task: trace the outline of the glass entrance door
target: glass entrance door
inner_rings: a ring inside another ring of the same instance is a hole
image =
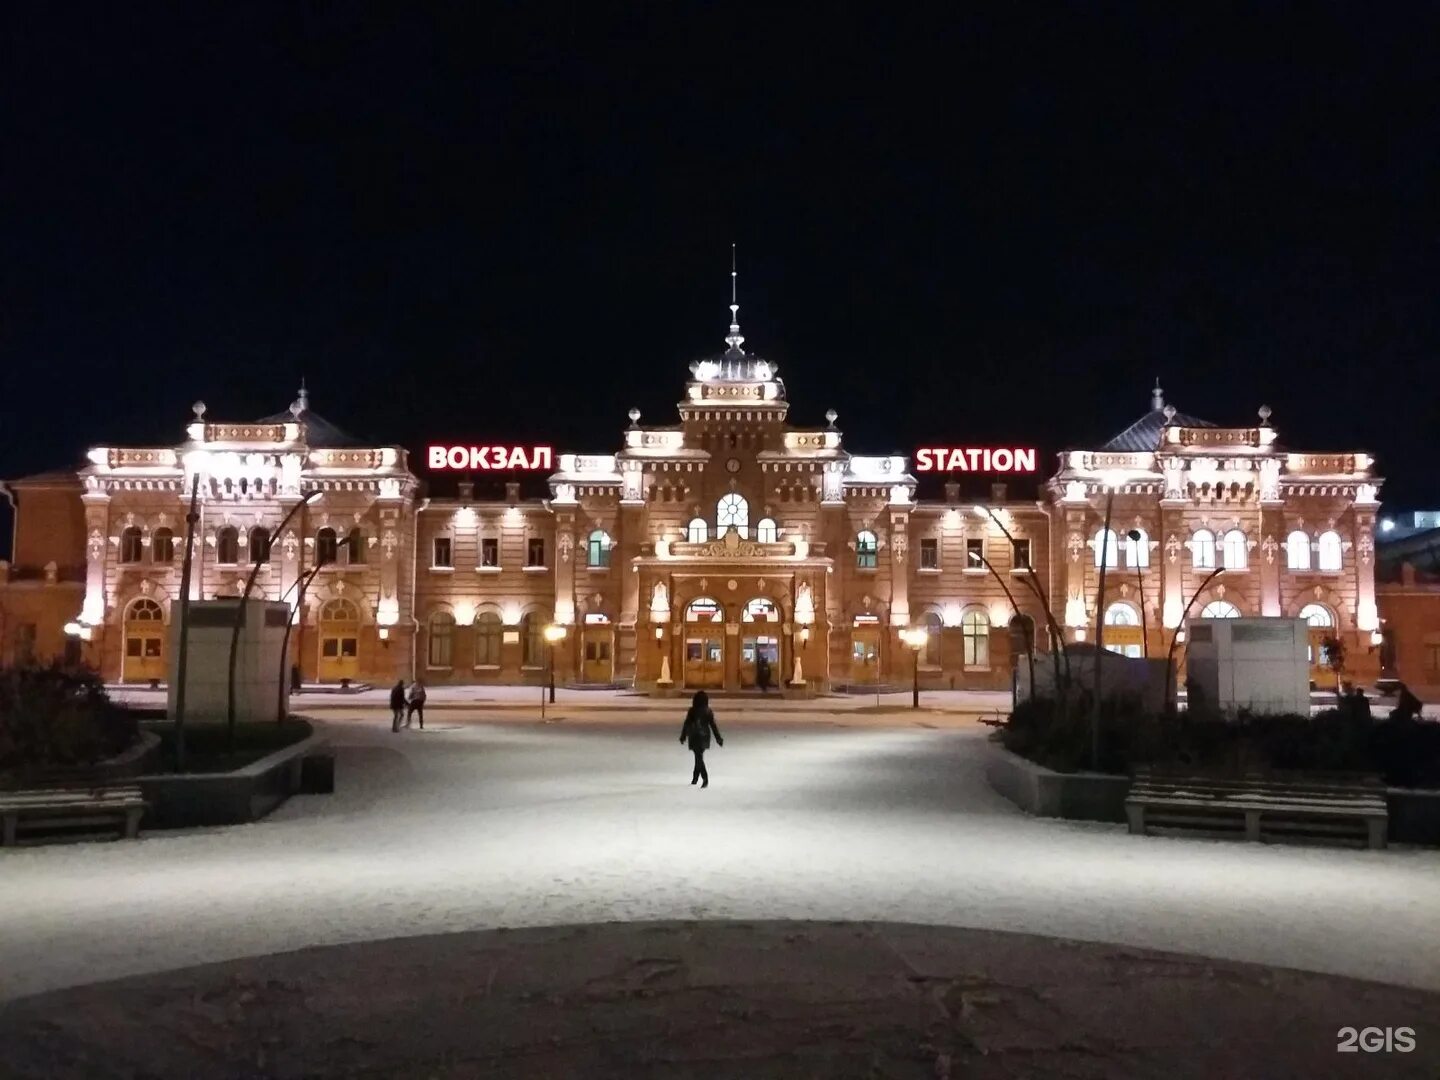
[[[740,671],[740,683],[743,689],[757,686],[757,661],[762,657],[769,663],[769,684],[772,688],[781,686],[779,638],[774,636],[758,635],[743,638],[741,644]]]
[[[857,627],[852,630],[852,643],[850,680],[851,684],[879,683],[879,627]]]
[[[685,649],[685,686],[689,688],[722,688],[724,679],[724,639],[722,634],[706,635],[692,631],[686,636]]]

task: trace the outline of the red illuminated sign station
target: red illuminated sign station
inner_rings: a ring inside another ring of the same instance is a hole
[[[510,446],[440,445],[432,444],[427,447],[427,463],[430,470],[505,471],[530,470],[553,470],[553,452],[551,446]]]
[[[1035,472],[1037,455],[1034,448],[929,447],[916,450],[914,469],[918,472],[969,472],[984,473]]]

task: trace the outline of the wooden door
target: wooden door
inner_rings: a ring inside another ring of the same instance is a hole
[[[122,683],[147,683],[153,680],[165,681],[168,677],[165,650],[165,628],[162,609],[158,603],[147,598],[136,599],[127,612],[124,627],[124,653],[122,665]]]
[[[685,645],[684,679],[686,687],[698,689],[722,688],[724,684],[724,638],[722,633],[707,634],[692,630],[687,635]]]
[[[317,676],[320,682],[338,682],[343,679],[358,680],[359,674],[358,652],[359,612],[353,603],[344,599],[332,599],[322,606],[319,619]]]
[[[610,683],[613,679],[613,632],[609,627],[603,628],[586,628],[583,633],[583,663],[582,678],[586,682]]]
[[[850,678],[851,684],[878,683],[880,670],[879,659],[879,627],[857,627],[852,630],[852,640]]]
[[[741,687],[748,688],[756,686],[757,659],[762,656],[769,662],[771,687],[781,686],[779,638],[770,635],[760,634],[744,637],[741,642],[740,667],[739,675]]]

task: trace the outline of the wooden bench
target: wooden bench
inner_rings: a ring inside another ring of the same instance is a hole
[[[1339,776],[1251,776],[1233,779],[1175,776],[1142,771],[1136,773],[1125,802],[1130,833],[1144,835],[1151,829],[1196,831],[1215,836],[1240,837],[1254,841],[1266,838],[1355,842],[1372,849],[1387,846],[1388,812],[1383,784],[1373,777]]]
[[[140,788],[133,785],[86,789],[66,788],[0,792],[0,822],[4,823],[0,836],[0,846],[14,845],[22,825],[27,831],[48,828],[94,826],[118,826],[124,838],[136,838],[145,805]]]

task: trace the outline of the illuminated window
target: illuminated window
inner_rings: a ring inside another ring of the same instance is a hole
[[[874,569],[878,564],[878,540],[875,534],[867,529],[857,535],[856,544],[857,568]]]
[[[542,567],[546,566],[545,541],[540,537],[532,537],[527,540],[527,560],[526,565],[532,567]]]
[[[1201,610],[1200,617],[1206,619],[1224,619],[1240,617],[1240,611],[1234,604],[1223,600],[1216,600],[1205,605]]]
[[[1333,531],[1327,531],[1318,537],[1318,568],[1323,571],[1339,571],[1342,566],[1342,544],[1339,535]]]
[[[1215,537],[1209,530],[1202,529],[1196,531],[1192,536],[1190,543],[1192,554],[1192,564],[1195,569],[1214,569],[1216,565]]]
[[[723,608],[713,599],[706,597],[701,597],[694,600],[686,607],[685,616],[686,622],[723,622]]]
[[[147,598],[137,598],[129,607],[126,613],[126,621],[149,622],[163,622],[163,610],[157,602]]]
[[[316,555],[316,566],[334,564],[338,558],[338,539],[335,529],[328,527],[324,527],[317,532],[315,549]]]
[[[1290,534],[1286,542],[1286,551],[1287,567],[1292,570],[1311,570],[1311,543],[1309,535],[1302,531],[1295,531]]]
[[[717,536],[723,536],[727,528],[734,527],[741,538],[748,538],[748,503],[741,495],[730,493],[721,498],[717,505]]]
[[[941,650],[943,623],[940,615],[932,611],[924,613],[921,619],[921,626],[926,630],[927,635],[922,657],[922,663],[927,666],[936,667],[941,666]]]
[[[1114,603],[1107,608],[1104,617],[1104,624],[1109,625],[1138,627],[1141,623],[1133,608],[1126,604]]]
[[[708,539],[708,525],[704,519],[698,517],[690,520],[687,531],[687,540],[691,543],[705,543]]]
[[[155,530],[152,540],[152,560],[157,563],[172,563],[175,557],[174,536],[171,530],[166,527]]]
[[[256,526],[250,529],[247,539],[250,559],[252,563],[262,563],[270,561],[271,555],[271,538],[268,530],[260,526]]]
[[[1025,569],[1031,566],[1031,541],[1026,537],[1025,539],[1013,539],[1012,544],[1012,566],[1016,569]]]
[[[983,612],[971,610],[962,616],[962,627],[964,651],[963,665],[968,668],[987,668],[989,664],[988,646],[989,640],[989,625],[988,618]]]
[[[1148,535],[1141,529],[1129,530],[1137,535],[1133,538],[1127,533],[1124,542],[1127,568],[1142,569],[1148,567],[1149,553]]]
[[[449,568],[453,566],[453,552],[451,536],[437,536],[432,539],[432,567],[439,568]]]
[[[217,536],[217,562],[221,564],[234,564],[238,562],[239,536],[238,529],[232,526],[226,526],[220,530]]]
[[[1244,569],[1248,564],[1248,544],[1244,533],[1236,528],[1225,533],[1223,539],[1223,564],[1226,569]]]
[[[779,622],[778,610],[773,602],[766,598],[759,597],[749,600],[742,612],[742,622]]]
[[[453,616],[447,612],[438,612],[430,618],[427,658],[427,667],[447,669],[452,667],[455,621]]]
[[[1108,568],[1112,568],[1118,565],[1119,546],[1114,530],[1102,530],[1096,532],[1094,540],[1094,548],[1095,566],[1099,568],[1102,564]]]
[[[347,536],[345,543],[346,561],[351,565],[364,565],[366,561],[366,549],[365,536],[358,527],[351,530]]]
[[[491,610],[478,613],[474,621],[475,637],[475,666],[499,666],[501,662],[501,648],[503,637],[503,628],[500,616]]]
[[[481,538],[481,558],[480,565],[484,567],[499,568],[499,543],[498,538],[492,537]]]
[[[136,563],[141,561],[143,549],[141,528],[135,527],[128,527],[121,533],[120,554],[120,560],[124,563]]]
[[[939,569],[939,545],[938,538],[922,538],[920,542],[920,569],[933,570]]]
[[[609,568],[612,543],[610,536],[603,531],[598,529],[590,532],[587,544],[587,565],[592,568]]]
[[[756,525],[756,540],[761,543],[776,543],[778,539],[778,529],[775,521],[770,518],[762,518]]]
[[[1328,608],[1320,604],[1310,603],[1301,608],[1298,617],[1305,620],[1311,627],[1322,628],[1334,626],[1334,620]]]

